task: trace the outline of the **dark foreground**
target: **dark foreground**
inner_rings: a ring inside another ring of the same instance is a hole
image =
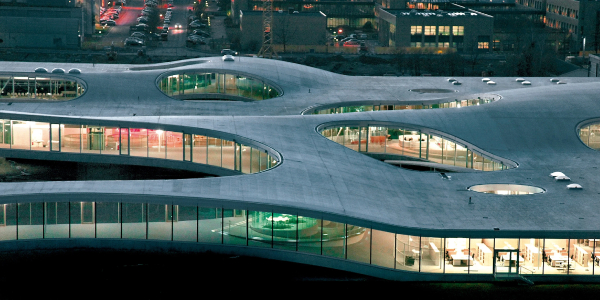
[[[206,253],[202,254],[172,253],[155,253],[139,251],[71,249],[67,250],[5,252],[0,254],[0,284],[3,288],[0,299],[27,299],[36,294],[49,296],[56,293],[62,298],[97,297],[120,299],[127,295],[146,298],[167,297],[179,298],[217,293],[218,297],[244,297],[271,294],[268,298],[276,294],[293,296],[300,292],[324,292],[323,285],[329,286],[324,291],[352,298],[355,290],[355,284],[378,282],[376,292],[381,296],[383,291],[389,291],[401,298],[440,299],[579,299],[600,294],[600,285],[590,284],[537,284],[533,286],[502,283],[402,283],[386,281],[358,274],[299,264],[262,259]],[[353,282],[352,286],[339,287],[334,281]],[[307,288],[307,282],[320,282],[320,288]]]

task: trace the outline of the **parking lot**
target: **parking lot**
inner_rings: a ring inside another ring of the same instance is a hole
[[[114,26],[105,25],[101,27],[108,31],[97,42],[96,48],[106,48],[112,45],[120,52],[136,52],[141,49],[147,52],[157,53],[170,53],[174,55],[180,55],[189,52],[210,52],[211,37],[203,36],[201,44],[199,41],[200,37],[191,38],[192,42],[188,41],[188,34],[192,33],[193,28],[188,29],[189,17],[193,15],[193,2],[189,0],[157,0],[146,5],[145,2],[150,0],[129,0],[126,5],[122,6],[121,11],[114,20]],[[139,30],[144,35],[138,44],[131,36],[136,31],[131,28],[142,22],[138,21],[144,11],[145,19],[149,12],[158,16],[157,20],[149,19],[157,25],[144,31]],[[208,24],[201,29],[204,33],[211,34],[211,18],[204,21]],[[162,30],[164,25],[169,30]],[[217,23],[223,26],[222,21]],[[166,22],[166,17],[171,22]],[[153,3],[158,4],[155,8]]]

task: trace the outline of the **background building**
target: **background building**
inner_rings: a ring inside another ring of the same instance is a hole
[[[273,44],[278,44],[286,47],[289,45],[324,45],[326,41],[326,25],[327,19],[326,15],[320,12],[312,13],[294,13],[294,11],[281,11],[273,13],[273,21],[272,28]],[[259,48],[262,43],[263,29],[262,12],[258,11],[242,11],[240,20],[241,40],[240,42],[243,49],[249,49]]]
[[[375,2],[370,0],[366,1],[273,1],[273,11],[297,11],[301,13],[311,12],[314,13],[323,12],[327,17],[327,28],[333,30],[340,27],[357,29],[363,27],[369,21],[373,26],[375,22],[374,12]],[[234,20],[238,23],[240,15],[240,11],[258,11],[262,10],[262,1],[257,1],[243,0],[241,1],[232,1],[232,12]]]
[[[91,35],[94,28],[94,11],[98,9],[95,0],[76,1],[72,0],[25,0],[21,1],[3,0],[0,3],[0,47],[10,48],[15,47],[60,48],[78,48],[86,35]]]
[[[398,10],[378,8],[377,12],[379,23],[379,41],[383,46],[398,47],[414,47],[419,48],[424,47],[453,48],[460,52],[486,51],[490,51],[493,32],[493,17],[471,10],[438,11],[418,10]]]

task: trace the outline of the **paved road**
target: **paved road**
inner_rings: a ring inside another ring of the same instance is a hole
[[[159,47],[166,48],[180,48],[186,46],[188,17],[192,14],[188,11],[191,7],[188,0],[175,0],[173,9],[172,7],[172,12],[171,23],[169,24],[169,28],[168,41],[164,41],[159,43]],[[175,29],[176,24],[182,25],[182,29]]]

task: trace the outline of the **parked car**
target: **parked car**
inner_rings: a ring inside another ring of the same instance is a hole
[[[131,34],[131,37],[139,38],[145,40],[147,37],[144,33],[140,32],[135,32]]]
[[[142,23],[141,24],[133,25],[135,26],[130,26],[130,31],[148,31],[149,29],[149,25]]]
[[[192,21],[191,20],[190,24],[195,24],[199,25],[201,24],[205,24],[205,25],[209,23],[207,22],[209,21],[200,19],[196,19]]]
[[[339,41],[341,42],[338,43],[342,44],[348,41],[354,40],[355,41],[357,40],[353,38],[349,36],[350,37],[347,37]]]
[[[195,23],[193,22],[188,25],[189,28],[194,29],[203,29],[208,28],[208,25],[200,23]]]
[[[358,47],[360,46],[360,42],[353,40],[348,41],[344,42],[343,46],[346,47]]]
[[[192,32],[193,35],[197,35],[208,38],[210,37],[210,34],[204,31],[197,29]]]
[[[206,43],[205,39],[199,36],[195,35],[189,35],[186,41],[187,46],[188,45],[205,45]]]
[[[223,61],[235,61],[235,60],[234,56],[230,55],[224,55],[222,58]]]
[[[133,37],[129,37],[125,39],[124,44],[127,46],[142,46],[144,45],[144,41],[141,39]]]

